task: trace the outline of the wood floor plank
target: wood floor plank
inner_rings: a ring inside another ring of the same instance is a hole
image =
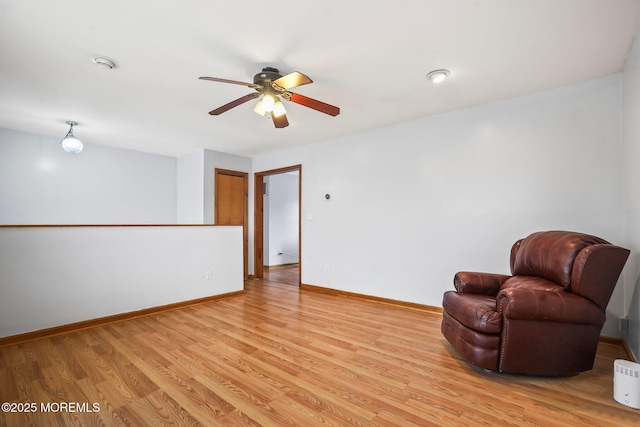
[[[77,382],[78,389],[81,390],[86,398],[85,402],[93,404],[96,403],[99,405],[99,410],[91,413],[85,413],[83,418],[91,420],[89,425],[102,426],[125,426],[124,420],[121,419],[117,412],[119,405],[112,399],[101,391],[99,384],[94,382],[88,377]]]
[[[172,396],[175,400],[175,407],[184,408],[185,413],[193,415],[193,422],[207,425],[211,420],[215,420],[234,409],[210,390],[203,386],[192,378],[187,370],[178,365],[173,365],[170,361],[142,343],[138,334],[134,340],[123,338],[116,343],[118,350],[128,357],[147,377],[152,378],[161,390],[172,390],[176,391]]]
[[[68,402],[98,404],[99,411],[39,411],[32,413],[0,412],[0,426],[153,426],[157,425],[216,426],[456,426],[497,425],[530,426],[640,426],[640,412],[618,404],[612,397],[613,360],[625,357],[625,349],[608,341],[600,344],[593,370],[568,378],[541,378],[488,372],[470,366],[451,347],[440,333],[441,314],[345,296],[328,295],[271,280],[247,280],[245,292],[239,296],[0,348],[0,402],[58,405]],[[298,277],[279,267],[278,274]]]
[[[19,394],[16,382],[14,381],[12,370],[8,368],[2,368],[0,371],[0,390],[3,390],[2,393],[4,401],[13,401],[19,399]]]

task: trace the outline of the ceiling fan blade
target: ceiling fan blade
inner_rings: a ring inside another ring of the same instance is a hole
[[[218,78],[212,77],[199,77],[199,79],[204,80],[214,81],[218,82],[235,84],[240,85],[251,87],[256,87],[256,85],[252,83],[243,82],[232,80]]]
[[[283,98],[295,103],[308,107],[332,116],[337,116],[340,112],[340,108],[331,105],[308,97],[290,92],[287,91],[281,94]]]
[[[301,85],[308,84],[313,82],[309,77],[299,72],[296,71],[294,72],[279,78],[271,83],[273,88],[281,92]]]
[[[282,114],[279,116],[274,116],[276,115],[272,112],[271,111],[271,116],[274,124],[276,128],[283,128],[288,126],[289,124],[287,119],[286,114]]]
[[[260,96],[258,92],[246,95],[209,112],[210,115],[219,115],[233,108]]]

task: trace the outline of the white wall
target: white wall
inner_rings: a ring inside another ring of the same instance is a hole
[[[630,54],[626,62],[623,77],[622,105],[623,113],[623,138],[625,150],[624,163],[625,170],[626,210],[625,226],[626,244],[632,251],[625,273],[625,309],[629,319],[629,332],[626,339],[636,358],[640,358],[640,226],[638,222],[640,218],[640,174],[639,162],[640,158],[640,45],[637,36]]]
[[[253,170],[268,170],[295,164],[303,164],[302,201],[302,283],[441,307],[442,292],[452,289],[452,277],[457,270],[471,270],[508,273],[509,249],[516,239],[538,230],[565,229],[592,233],[618,244],[624,243],[623,222],[623,181],[620,127],[620,74],[605,78],[423,119],[310,145],[254,157]],[[617,333],[615,316],[623,316],[622,290],[620,286],[612,301],[606,335]],[[324,193],[332,193],[331,201],[324,200]]]
[[[145,223],[172,224],[176,222],[176,158],[88,144],[80,155],[70,155],[62,150],[57,139],[3,129],[0,129],[0,224],[140,224]]]
[[[282,173],[264,177],[267,187],[267,193],[264,199],[264,230],[265,234],[264,241],[264,264],[270,266],[295,263],[299,261],[298,253],[299,249],[298,226],[299,204],[299,173]]]
[[[183,156],[177,159],[177,222],[180,224],[204,224],[204,154],[204,150],[198,150]]]
[[[116,226],[109,227],[0,227],[0,337],[10,336],[51,327],[215,295],[243,290],[242,228],[238,227]],[[206,270],[211,270],[211,280],[206,280]]]
[[[7,336],[54,326],[238,290],[243,288],[242,231],[237,227],[90,227],[12,228],[0,228],[0,336]],[[80,155],[69,155],[62,150],[57,139],[8,130],[0,128],[0,224],[174,224],[178,221],[188,224],[213,223],[213,171],[206,166],[234,169],[233,157],[220,152],[212,162],[210,153],[200,150],[180,159],[88,144]],[[204,280],[205,269],[213,270],[212,280]]]

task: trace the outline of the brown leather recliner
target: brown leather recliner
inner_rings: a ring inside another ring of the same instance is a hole
[[[562,231],[549,231],[535,233],[516,242],[511,249],[510,263],[512,276],[487,273],[459,272],[454,277],[455,291],[446,291],[443,298],[442,333],[459,354],[471,363],[485,369],[509,373],[550,376],[573,375],[592,369],[601,330],[606,319],[605,310],[629,254],[628,250],[591,235]]]

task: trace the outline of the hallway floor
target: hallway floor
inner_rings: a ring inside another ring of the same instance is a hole
[[[279,266],[273,266],[269,267],[265,266],[264,271],[264,280],[266,280],[280,283],[285,284],[298,286],[300,284],[299,275],[299,264],[290,264]]]

